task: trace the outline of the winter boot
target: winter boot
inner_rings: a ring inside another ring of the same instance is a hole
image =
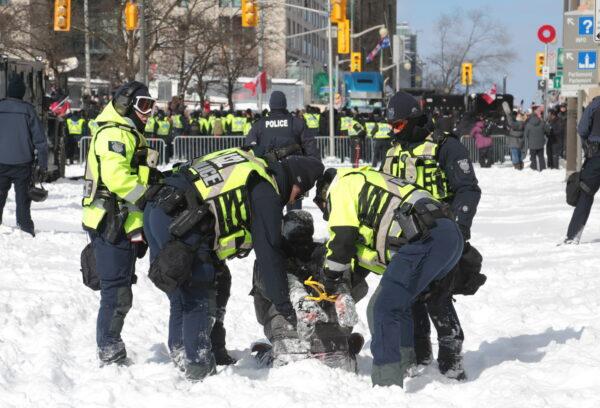
[[[100,361],[100,366],[115,364],[119,365],[126,364],[127,360],[127,354],[125,346],[123,342],[118,343],[100,348],[98,348],[98,357]]]
[[[459,352],[457,353],[446,348],[440,348],[438,356],[438,363],[440,372],[446,377],[460,381],[464,381],[467,379],[463,364],[463,359]]]
[[[428,365],[432,362],[433,358],[432,353],[432,346],[430,338],[415,338],[415,345],[416,363],[419,365]]]
[[[214,357],[211,355],[208,361],[204,362],[194,362],[186,361],[185,366],[185,376],[189,381],[196,382],[201,381],[205,378],[216,373],[216,365]]]
[[[234,365],[237,361],[236,359],[230,356],[227,350],[223,347],[218,349],[213,350],[213,352],[215,359],[216,365],[221,366],[230,365]]]
[[[174,348],[169,354],[170,357],[175,366],[181,371],[184,372],[185,370],[185,352],[183,346],[179,346],[181,347]]]
[[[382,386],[388,386],[397,385],[403,388],[403,379],[407,376],[409,368],[415,364],[416,358],[414,348],[402,347],[400,349],[401,359],[399,362],[380,365],[373,365],[372,373],[371,375],[373,386],[377,385]]]

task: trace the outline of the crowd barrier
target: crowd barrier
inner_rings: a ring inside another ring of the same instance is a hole
[[[243,146],[245,136],[178,136],[173,139],[173,150],[172,159],[176,161],[184,161],[205,155],[212,152],[229,148]],[[342,162],[354,163],[356,152],[353,138],[337,135],[334,139],[334,153]],[[504,162],[511,155],[504,135],[492,135],[493,143],[492,147],[494,162]],[[155,138],[147,138],[148,146],[160,153],[159,162],[162,166],[167,164],[168,147],[163,139]],[[479,157],[474,138],[470,136],[462,136],[460,140],[468,151],[471,161],[478,162]],[[374,139],[367,139],[361,147],[361,159],[369,163],[372,159]],[[329,136],[317,136],[316,138],[322,159],[329,155]],[[91,137],[82,137],[79,142],[80,162],[84,163],[89,147]]]
[[[148,147],[159,152],[159,165],[167,165],[167,146],[164,140],[159,138],[148,138],[146,139]],[[86,159],[92,137],[86,136],[80,139],[78,143],[79,149],[79,162],[84,163]]]

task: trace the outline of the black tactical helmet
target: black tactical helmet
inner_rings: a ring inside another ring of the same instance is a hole
[[[283,219],[282,235],[288,242],[288,243],[301,245],[312,242],[314,232],[313,217],[309,212],[302,210],[294,210],[286,213]]]

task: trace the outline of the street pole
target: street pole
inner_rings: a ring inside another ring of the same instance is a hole
[[[259,12],[258,19],[258,74],[262,73],[264,61],[264,50],[263,46],[264,34],[264,29],[263,18],[260,18],[264,15],[261,8],[259,3],[258,14]],[[260,113],[262,112],[263,97],[262,92],[262,86],[261,89],[257,89],[257,112]]]
[[[504,75],[503,78],[503,94],[506,94],[507,90],[507,75]]]
[[[88,0],[84,0],[84,15],[85,37],[85,88],[87,96],[91,96],[91,73],[90,50],[90,46],[89,23],[89,15]]]
[[[351,0],[350,5],[350,51],[352,52],[354,51],[353,42],[353,31],[355,14],[354,11],[355,0]]]
[[[333,58],[332,54],[333,50],[332,39],[332,30],[331,23],[330,19],[327,19],[328,29],[328,76],[329,98],[329,156],[334,157],[335,153],[334,144],[334,127],[333,94],[333,83],[332,79],[333,71]],[[327,10],[331,10],[331,0],[327,0]]]
[[[146,33],[145,10],[145,1],[141,0],[139,5],[140,23],[140,79],[143,84],[148,85],[148,78],[147,74],[148,72],[146,54]]]
[[[335,74],[336,72],[335,79],[335,91],[337,94],[339,87],[339,72],[340,74],[339,67],[340,63],[339,56],[336,52],[335,63]]]
[[[547,110],[548,104],[547,102],[548,98],[548,83],[549,77],[544,76],[544,82],[543,97],[544,113],[543,118],[546,120],[548,116]],[[548,63],[548,45],[549,44],[545,43],[545,56],[544,63],[546,67]]]

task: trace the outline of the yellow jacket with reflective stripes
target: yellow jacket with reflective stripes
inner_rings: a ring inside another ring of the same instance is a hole
[[[150,116],[152,117],[149,117],[146,123],[144,131],[146,133],[151,133],[151,134],[155,132],[156,119],[154,116]]]
[[[156,120],[157,126],[156,134],[161,137],[165,137],[169,136],[171,128],[171,125],[168,119],[165,118],[161,120],[159,119]]]
[[[364,126],[367,133],[366,137],[373,137],[373,132],[377,125],[377,123],[375,122],[365,122]]]
[[[178,129],[182,129],[184,128],[183,119],[181,114],[174,114],[176,115],[172,115],[171,117],[173,128]]]
[[[446,174],[440,167],[437,157],[439,144],[433,141],[432,135],[430,135],[420,144],[409,147],[400,143],[396,144],[388,150],[382,169],[382,171],[393,176],[398,177],[415,184],[427,190],[438,200],[446,200],[452,197],[448,187]]]
[[[238,148],[233,148],[212,153],[194,160],[186,170],[201,198],[208,206],[215,219],[213,248],[219,259],[226,259],[245,254],[252,249],[252,239],[250,231],[251,211],[248,197],[247,184],[250,176],[256,175],[268,181],[278,193],[277,182],[267,171],[267,166],[265,161],[254,156],[252,152],[248,152]]]
[[[412,204],[422,198],[432,199],[431,195],[424,190],[367,166],[356,169],[340,169],[328,190],[327,197],[330,214],[328,224],[330,237],[328,243],[325,267],[333,271],[341,272],[356,264],[378,274],[382,274],[393,255],[387,246],[389,237],[397,238],[401,236],[402,230],[394,217],[394,211],[404,203]]]
[[[99,190],[106,191],[116,198],[119,208],[127,207],[129,212],[124,227],[126,234],[130,235],[141,230],[143,225],[143,213],[134,205],[147,189],[149,174],[149,168],[145,166],[132,166],[133,158],[136,151],[146,147],[146,140],[135,128],[132,122],[118,114],[110,102],[97,118],[97,122],[104,123],[92,138],[87,158],[83,203],[83,224],[85,229],[96,230],[107,212],[105,205],[107,199],[98,194]]]
[[[84,127],[85,121],[83,118],[80,118],[76,121],[70,118],[66,120],[68,132],[70,136],[79,136],[83,134]]]
[[[389,139],[390,137],[390,132],[392,131],[392,127],[386,122],[378,122],[376,131],[373,137],[376,139]]]
[[[88,121],[88,125],[89,131],[90,136],[94,137],[96,132],[100,127],[96,119],[92,119]]]
[[[318,129],[319,127],[320,118],[320,114],[306,113],[303,115],[307,128],[312,129]]]

